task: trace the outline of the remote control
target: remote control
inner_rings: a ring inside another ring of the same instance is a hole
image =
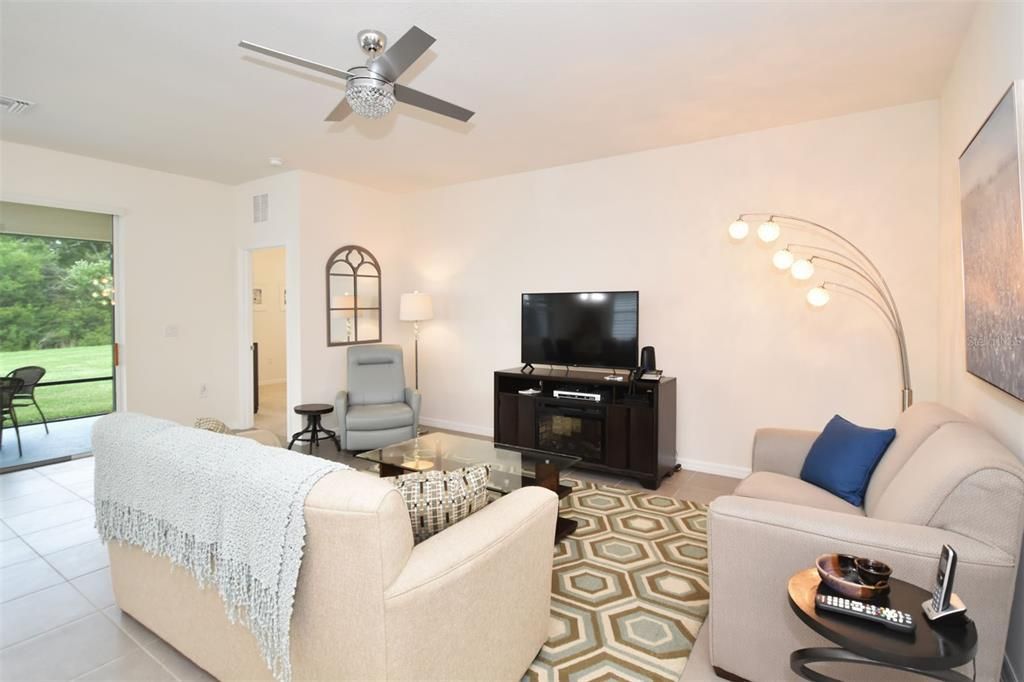
[[[836,595],[837,596],[820,594],[816,595],[816,608],[855,617],[881,624],[891,629],[903,632],[914,632],[915,625],[911,614],[887,607],[882,607]]]

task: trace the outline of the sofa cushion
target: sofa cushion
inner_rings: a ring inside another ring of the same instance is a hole
[[[896,423],[896,437],[873,472],[864,500],[865,512],[870,516],[876,515],[877,506],[885,490],[919,447],[944,424],[970,421],[964,415],[937,403],[924,402],[913,405],[900,415]]]
[[[420,542],[467,517],[487,504],[487,484],[490,471],[488,466],[476,466],[449,471],[429,471],[406,474],[391,479],[405,500],[408,509],[415,543]]]
[[[895,437],[895,429],[877,429],[860,427],[835,414],[811,447],[800,474],[800,479],[819,486],[858,507],[863,504],[865,492],[874,469]]]
[[[744,479],[732,493],[737,496],[791,503],[814,508],[863,516],[864,512],[860,507],[855,506],[817,486],[793,477],[771,472],[756,472]]]
[[[1000,548],[1012,556],[1019,556],[1020,528],[1024,520],[1024,467],[1016,457],[992,436],[973,423],[947,423],[935,431],[915,452],[889,485],[877,505],[874,517],[884,520],[946,529]]]
[[[414,415],[411,407],[404,403],[388,403],[384,404],[358,405],[348,407],[346,415],[346,428],[355,431],[363,430],[370,431],[404,427],[412,425]]]

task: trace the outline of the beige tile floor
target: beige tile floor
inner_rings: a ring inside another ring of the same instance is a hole
[[[0,476],[0,678],[10,680],[208,680],[212,678],[116,606],[111,587],[107,555],[94,530],[92,498],[93,460],[89,457]],[[681,471],[663,482],[657,493],[706,503],[718,496],[730,493],[737,483],[735,479]],[[638,482],[574,470],[573,476],[600,483],[639,488]],[[340,458],[349,465],[366,465],[345,453]]]

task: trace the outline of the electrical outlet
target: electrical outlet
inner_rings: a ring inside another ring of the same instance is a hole
[[[200,399],[204,399],[208,397],[208,388],[205,383],[200,385],[199,390],[199,395]]]

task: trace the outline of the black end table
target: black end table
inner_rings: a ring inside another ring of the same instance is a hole
[[[295,413],[306,416],[307,420],[306,427],[293,435],[288,446],[289,451],[296,442],[309,443],[309,453],[312,454],[313,447],[319,445],[321,436],[325,436],[333,442],[338,452],[341,452],[340,443],[336,433],[322,427],[321,419],[323,415],[333,412],[334,406],[327,404],[302,404],[294,408]]]
[[[793,575],[788,582],[789,603],[795,614],[811,629],[839,646],[806,648],[791,652],[790,667],[801,678],[818,682],[838,682],[833,678],[808,668],[809,664],[824,662],[847,662],[872,665],[911,672],[934,679],[962,682],[972,679],[952,669],[973,661],[977,648],[977,632],[974,622],[966,618],[950,621],[929,622],[923,614],[921,604],[932,597],[927,591],[900,580],[890,579],[890,594],[882,600],[871,602],[910,613],[916,624],[914,633],[900,633],[880,625],[849,616],[815,610],[815,599],[821,582],[816,570],[811,568]],[[823,593],[834,594],[829,588],[821,586]]]

